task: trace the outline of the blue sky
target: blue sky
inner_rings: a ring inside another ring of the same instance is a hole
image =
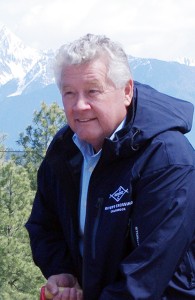
[[[195,0],[99,0],[5,0],[0,0],[0,23],[5,25],[18,36],[28,45],[40,49],[46,49],[50,48],[54,50],[58,48],[63,44],[73,40],[87,33],[104,34],[122,44],[128,54],[138,57],[156,58],[166,60],[170,60],[181,57],[187,57],[195,59]]]

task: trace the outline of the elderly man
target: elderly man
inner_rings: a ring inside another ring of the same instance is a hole
[[[103,36],[89,34],[72,43],[61,47],[55,60],[55,77],[62,96],[63,105],[68,124],[56,134],[39,169],[38,176],[38,188],[31,214],[26,226],[30,236],[33,258],[47,279],[46,287],[55,300],[122,300],[129,299],[142,300],[189,300],[195,299],[195,186],[195,155],[194,150],[184,135],[191,127],[193,108],[191,104],[160,93],[148,86],[133,82],[127,57],[120,45]]]

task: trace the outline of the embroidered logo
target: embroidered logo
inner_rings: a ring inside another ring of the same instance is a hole
[[[124,189],[121,185],[113,194],[110,194],[109,198],[113,198],[115,201],[119,202],[124,195],[124,194],[129,193],[129,190],[128,189]]]

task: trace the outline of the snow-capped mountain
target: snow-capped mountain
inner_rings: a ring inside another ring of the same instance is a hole
[[[26,127],[31,124],[34,110],[39,110],[42,101],[49,104],[55,101],[62,106],[60,94],[54,82],[53,74],[51,66],[54,56],[54,52],[50,50],[45,52],[34,49],[27,46],[16,36],[4,26],[0,31],[0,136],[2,133],[7,135],[6,146],[16,149],[18,148],[16,142],[19,137],[19,133],[24,132]],[[195,62],[191,59],[185,59],[178,61],[172,61],[168,62],[155,59],[138,58],[128,55],[129,62],[132,72],[133,78],[138,81],[149,85],[164,93],[186,100],[191,101],[195,106]],[[188,136],[193,145],[195,146],[195,118],[192,131]]]
[[[173,61],[179,62],[177,63],[183,64],[187,66],[195,66],[195,59],[191,58],[184,57],[180,57],[176,59]]]
[[[4,25],[0,31],[0,88],[4,85],[8,85],[7,91],[6,96],[13,96],[20,95],[30,88],[31,84],[33,83],[35,88],[35,83],[38,83],[38,86],[45,86],[54,82],[50,70],[50,61],[54,55],[52,51],[45,52],[34,49],[27,46],[15,35],[8,29]]]
[[[132,72],[134,79],[146,84],[148,84],[160,91],[167,94],[186,100],[191,101],[195,104],[195,67],[184,64],[174,61],[163,61],[155,59],[137,58],[129,56],[129,62]]]

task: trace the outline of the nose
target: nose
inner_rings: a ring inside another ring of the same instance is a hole
[[[90,109],[90,105],[88,100],[85,96],[84,94],[79,93],[76,98],[74,105],[74,110],[85,110]]]

